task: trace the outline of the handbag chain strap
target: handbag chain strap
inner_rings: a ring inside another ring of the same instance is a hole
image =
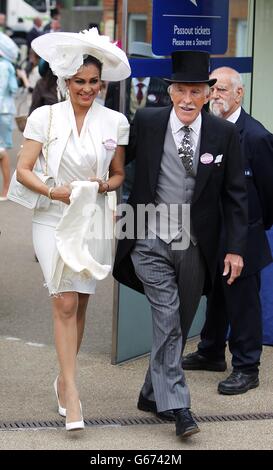
[[[47,141],[45,147],[45,175],[48,176],[48,150],[50,142],[50,134],[52,119],[52,106],[50,106],[49,115],[49,121],[47,133]]]

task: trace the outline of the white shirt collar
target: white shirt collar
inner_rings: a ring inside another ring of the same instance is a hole
[[[150,81],[150,77],[146,77],[140,82],[142,83],[148,88]],[[139,79],[135,77],[133,78],[132,79],[133,86],[137,86],[137,84],[141,81],[137,80]]]
[[[226,120],[231,122],[235,124],[238,119],[240,115],[241,111],[241,105],[236,111],[229,116]]]
[[[185,124],[178,118],[175,112],[174,108],[173,108],[170,115],[170,122],[173,134],[174,134],[178,133]],[[202,118],[201,113],[201,111],[193,123],[189,126],[193,131],[198,138],[201,128]]]

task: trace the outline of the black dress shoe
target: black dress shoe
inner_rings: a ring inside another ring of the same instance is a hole
[[[200,429],[199,429],[197,424],[193,418],[189,409],[187,407],[175,412],[176,424],[176,435],[182,437],[180,438],[184,438],[196,433],[200,432]]]
[[[157,409],[155,401],[149,400],[147,399],[140,393],[137,405],[137,408],[140,410],[154,413],[156,416],[163,420],[171,421],[175,421],[175,416],[172,410],[162,411],[164,412],[158,412]]]
[[[218,392],[222,394],[228,395],[232,395],[241,394],[246,392],[251,389],[255,388],[259,386],[259,379],[257,373],[252,374],[248,374],[238,371],[233,371],[226,379],[218,384]]]
[[[182,360],[182,366],[184,370],[199,370],[216,371],[220,372],[221,371],[225,371],[227,367],[227,364],[225,360],[211,360],[201,355],[197,350],[196,352],[188,354],[188,355],[183,357]]]

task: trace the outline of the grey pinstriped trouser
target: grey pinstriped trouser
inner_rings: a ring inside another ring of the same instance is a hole
[[[182,364],[182,358],[183,342],[181,330],[181,325],[185,324],[187,330],[191,323],[198,306],[202,293],[205,274],[204,263],[198,245],[194,246],[191,242],[188,250],[178,251],[172,250],[172,243],[168,244],[157,237],[153,239],[137,240],[135,247],[131,255],[136,274],[143,284],[146,295],[151,305],[153,328],[153,340],[150,363],[142,390],[142,394],[148,399],[155,400],[159,412],[165,410],[190,407],[190,397],[189,390],[186,384]]]

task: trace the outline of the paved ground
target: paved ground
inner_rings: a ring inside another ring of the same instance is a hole
[[[175,437],[173,424],[134,425],[126,426],[105,426],[87,427],[83,432],[68,434],[63,428],[55,429],[0,431],[0,449],[45,449],[120,450],[131,449],[142,450],[218,450],[231,449],[235,450],[273,449],[273,420],[252,420],[239,422],[216,422],[200,424],[201,432],[184,442]],[[54,347],[50,344],[38,347],[21,339],[14,340],[2,335],[0,340],[1,374],[1,402],[0,406],[1,420],[5,422],[36,421],[51,421],[59,418],[56,412],[56,404],[52,384],[57,372]],[[136,410],[137,393],[142,383],[148,359],[144,358],[119,366],[111,366],[109,355],[104,353],[100,354],[87,352],[80,354],[78,380],[85,419],[108,417],[108,418],[148,417],[152,414]],[[225,377],[225,373],[195,372],[187,372],[187,379],[192,395],[192,409],[197,416],[238,414],[272,412],[273,407],[272,388],[273,382],[271,369],[272,357],[272,349],[267,347],[264,352],[260,387],[243,395],[231,397],[219,395],[216,390],[218,381]],[[196,345],[191,341],[187,349],[193,349]]]

